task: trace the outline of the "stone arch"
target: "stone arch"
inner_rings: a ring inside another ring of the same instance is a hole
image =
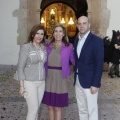
[[[18,20],[18,39],[17,37],[18,43],[19,45],[24,43],[27,39],[27,36],[31,28],[34,24],[40,23],[40,18],[41,8],[42,2],[47,1],[49,0],[35,0],[37,1],[33,2],[33,0],[24,0],[24,2],[20,0],[19,0],[20,2],[19,8],[18,10],[14,12],[14,16],[16,16]],[[107,32],[107,30],[109,26],[110,12],[107,8],[107,0],[83,0],[81,1],[86,1],[88,6],[88,12],[87,10],[88,15],[90,18],[91,22],[91,26],[94,31],[95,29],[96,34],[105,36]],[[56,1],[58,2],[65,1],[65,0],[50,0],[51,1]],[[72,5],[73,0],[66,0],[66,1],[67,2],[72,1],[71,3]],[[23,31],[23,27],[25,27],[24,30],[24,34]],[[75,3],[78,0],[74,0]],[[81,11],[84,10],[83,8]],[[76,10],[76,8],[73,9]],[[78,13],[77,17],[79,15]],[[77,5],[79,5],[78,3]]]
[[[62,3],[67,5],[68,6],[74,11],[75,15],[75,17],[77,18],[82,15],[86,15],[87,16],[88,15],[87,10],[88,12],[88,8],[87,1],[85,0],[75,0],[73,3],[73,0],[67,0],[69,1],[61,0],[51,0],[53,1],[49,0],[45,0],[47,1],[42,0],[41,3],[40,8],[41,12],[40,10],[40,16],[41,16],[45,9],[51,5],[54,4]],[[68,36],[71,42],[72,40],[72,43],[77,33],[76,24],[74,26],[74,28],[72,26],[72,30],[73,29],[75,30],[76,28],[76,33],[75,34],[71,31],[70,26],[66,28],[70,28],[68,30]],[[75,24],[76,23],[76,19],[75,20]],[[74,34],[73,36],[71,35]],[[69,32],[70,31],[72,32]]]
[[[62,3],[66,4],[72,8],[75,13],[77,18],[81,15],[87,15],[88,5],[87,6],[87,1],[85,0],[75,0],[73,3],[73,0],[65,0],[67,1],[63,0],[51,0],[53,1],[49,0],[45,0],[47,1],[42,0],[41,3],[40,8],[41,10],[41,14],[43,12],[45,8],[51,4],[56,3]]]

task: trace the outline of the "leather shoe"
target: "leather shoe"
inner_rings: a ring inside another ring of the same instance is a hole
[[[114,76],[110,73],[107,74],[112,78],[114,78]]]
[[[117,77],[120,77],[120,75],[117,75]]]

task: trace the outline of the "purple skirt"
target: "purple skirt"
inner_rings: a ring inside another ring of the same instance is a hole
[[[48,106],[61,107],[67,107],[68,105],[68,93],[59,94],[55,93],[47,92],[45,91],[43,98],[42,103],[48,105]]]

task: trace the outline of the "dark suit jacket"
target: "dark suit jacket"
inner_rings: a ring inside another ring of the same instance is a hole
[[[78,58],[77,52],[77,48],[78,40],[79,40],[77,37],[74,43],[74,47],[75,61],[75,67],[74,82],[74,86],[76,82],[76,74],[77,76],[76,72],[78,68],[78,73],[79,81],[82,87],[85,88],[90,88],[92,86],[97,87],[99,88],[101,84],[100,83],[103,69],[104,57],[104,47],[103,42],[101,38],[95,35],[90,32],[88,35],[88,36],[82,48],[80,56]]]

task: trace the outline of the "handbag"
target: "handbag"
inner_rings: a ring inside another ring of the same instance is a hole
[[[14,80],[20,80],[18,79],[18,75],[17,71],[16,71],[13,77]]]

